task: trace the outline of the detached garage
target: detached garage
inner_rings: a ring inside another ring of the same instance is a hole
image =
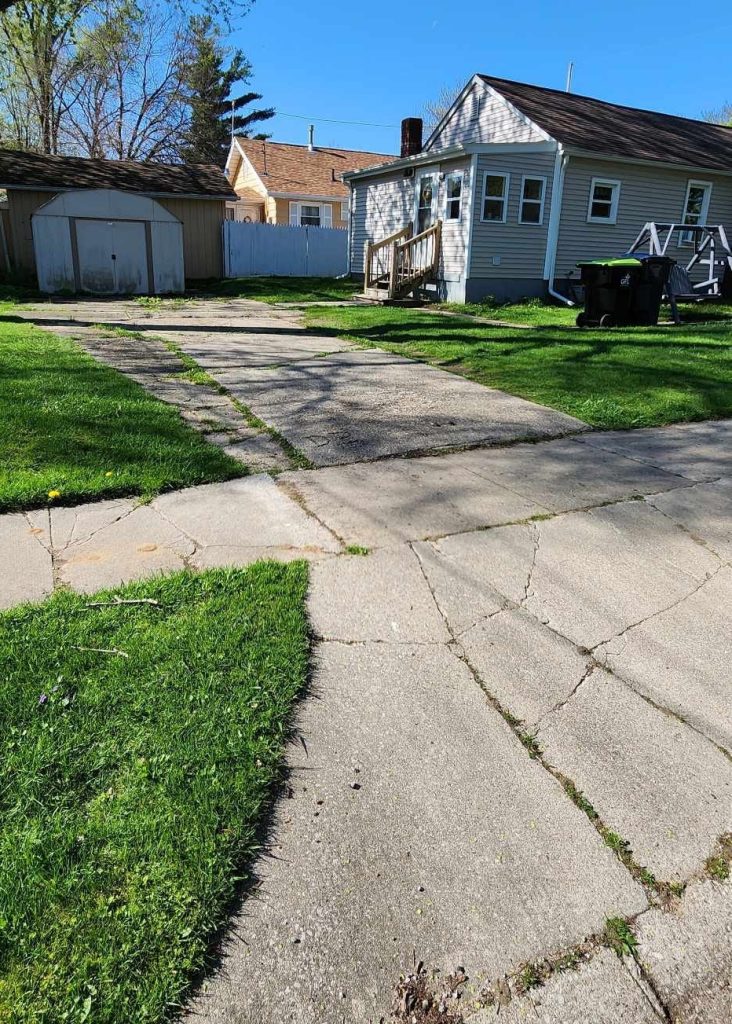
[[[221,169],[206,165],[169,165],[69,158],[0,150],[0,188],[7,191],[6,240],[13,270],[35,272],[42,292],[74,291],[105,295],[120,294],[158,294],[184,291],[185,281],[222,276],[222,229],[226,202],[234,195]]]

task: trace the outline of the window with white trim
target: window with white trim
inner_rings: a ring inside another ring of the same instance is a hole
[[[621,184],[618,180],[599,178],[593,178],[591,182],[587,221],[591,223],[612,224],[616,223]]]
[[[712,190],[712,182],[689,180],[687,187],[681,223],[691,225],[704,225],[707,219]],[[679,239],[679,245],[693,245],[696,232],[680,232]]]
[[[505,223],[507,218],[507,207],[510,176],[506,173],[485,171],[483,182],[483,198],[481,219],[484,221]]]
[[[416,220],[417,224],[417,235],[428,229],[434,223],[435,177],[431,174],[421,176],[418,183]]]
[[[445,181],[445,216],[447,220],[459,220],[461,216],[463,181],[463,172],[461,171],[447,173]]]
[[[349,202],[341,202],[340,207],[340,219],[343,221],[348,221],[349,215]]]
[[[519,224],[541,225],[543,222],[544,204],[547,178],[542,176],[531,176],[525,175],[522,179],[521,197],[519,211]]]
[[[289,222],[291,226],[332,227],[332,207],[330,203],[317,204],[313,203],[290,201],[289,206]]]

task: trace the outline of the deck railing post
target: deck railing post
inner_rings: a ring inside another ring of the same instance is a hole
[[[395,297],[397,289],[398,281],[399,242],[393,241],[391,249],[391,260],[389,286],[389,298]]]

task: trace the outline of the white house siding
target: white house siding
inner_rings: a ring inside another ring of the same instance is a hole
[[[416,192],[419,180],[423,175],[432,174],[437,177],[436,217],[443,220],[442,237],[442,254],[439,278],[442,293],[453,298],[463,299],[461,283],[464,279],[471,201],[470,158],[463,158],[415,167],[413,177],[405,178],[402,170],[391,172],[377,179],[364,179],[354,183],[353,208],[353,219],[351,235],[351,272],[361,274],[365,271],[363,262],[365,243],[380,241],[416,219]],[[446,220],[446,181],[439,178],[455,170],[464,171],[461,216],[459,220]]]
[[[429,142],[428,151],[438,150],[458,144],[485,143],[517,143],[538,142],[546,140],[547,136],[506,102],[500,95],[481,83],[475,83],[466,95],[462,104],[456,108],[435,137]]]
[[[556,267],[556,278],[563,279],[573,270],[576,280],[580,272],[574,268],[578,260],[620,255],[627,250],[646,222],[681,222],[687,186],[690,179],[712,182],[713,186],[707,222],[711,224],[723,223],[732,242],[732,177],[711,174],[698,170],[674,169],[571,156],[566,170]],[[587,223],[587,216],[592,177],[601,177],[620,181],[621,185],[616,224]],[[692,249],[675,245],[677,235],[667,254],[685,264],[691,258]],[[695,280],[701,280],[705,275],[705,271],[695,273]]]
[[[470,264],[468,287],[468,299],[476,299],[485,295],[493,295],[499,298],[518,298],[524,295],[541,295],[544,291],[544,266],[555,160],[555,154],[550,151],[531,153],[480,154],[478,158],[476,190],[473,211],[472,257]],[[482,222],[483,180],[486,170],[510,174],[506,223]],[[542,225],[519,224],[519,213],[523,175],[543,176],[547,178]]]

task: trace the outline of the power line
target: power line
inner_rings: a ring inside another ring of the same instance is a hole
[[[343,120],[311,116],[284,113],[277,110],[275,116],[281,116],[295,118],[313,122],[322,122],[351,125],[385,128],[395,128],[399,126],[392,124],[380,124],[368,122]]]

